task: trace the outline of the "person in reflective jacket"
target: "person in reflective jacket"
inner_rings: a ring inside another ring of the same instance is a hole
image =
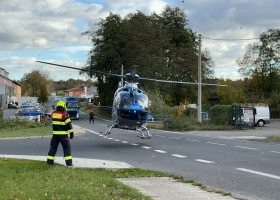
[[[70,134],[70,139],[74,138],[74,134],[72,124],[69,116],[66,111],[67,111],[66,105],[63,101],[59,101],[56,107],[56,111],[52,113],[52,116],[53,136],[51,140],[50,145],[51,146],[48,155],[47,164],[49,165],[53,165],[55,157],[59,143],[61,143],[63,147],[64,154],[64,158],[67,166],[73,166],[72,163],[71,147],[70,144],[68,137],[68,130]]]

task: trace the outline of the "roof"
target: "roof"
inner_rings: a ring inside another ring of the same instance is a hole
[[[12,81],[13,83],[21,87],[23,86],[15,81]]]

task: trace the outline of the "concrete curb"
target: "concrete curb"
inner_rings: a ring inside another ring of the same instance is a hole
[[[123,169],[132,168],[134,167],[124,162],[115,161],[105,160],[91,159],[81,158],[77,158],[73,157],[73,163],[74,167],[83,168],[96,168],[115,169]],[[0,155],[0,158],[10,158],[23,159],[30,160],[43,161],[47,161],[47,155],[45,156],[39,156],[21,155]],[[65,161],[63,157],[55,157],[55,161],[53,162],[63,165],[65,165]]]

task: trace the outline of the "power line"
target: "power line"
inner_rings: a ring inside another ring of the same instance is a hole
[[[238,41],[251,40],[255,40],[260,38],[255,38],[241,39],[220,39],[210,38],[202,37],[205,39],[213,40],[226,41]]]

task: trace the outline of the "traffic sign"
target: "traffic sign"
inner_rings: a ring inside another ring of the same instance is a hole
[[[153,106],[152,105],[152,101],[150,99],[149,101],[149,107]]]

